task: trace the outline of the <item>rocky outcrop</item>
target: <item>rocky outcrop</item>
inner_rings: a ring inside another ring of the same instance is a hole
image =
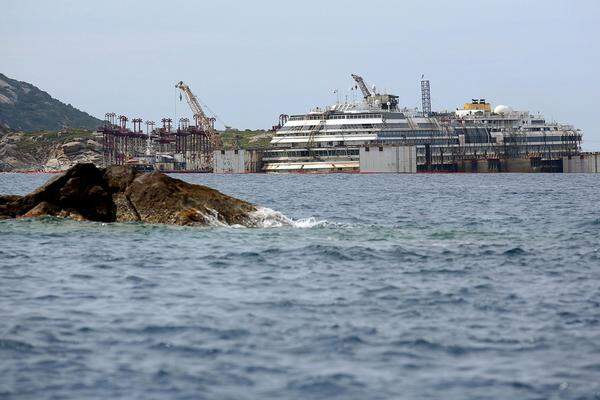
[[[18,169],[40,169],[42,164],[32,152],[23,150],[23,133],[6,133],[0,136],[0,172]]]
[[[102,162],[102,145],[95,140],[89,139],[79,139],[59,145],[58,145],[52,149],[44,165],[44,170],[64,170],[80,163],[92,163],[99,166]]]
[[[16,132],[0,134],[0,171],[29,170],[63,171],[79,163],[93,163],[99,166],[102,162],[102,146],[96,136],[92,133],[82,131],[80,136],[69,131],[61,131],[57,132],[46,132],[32,133]]]
[[[139,222],[202,226],[219,224],[253,226],[252,213],[257,211],[256,207],[249,203],[225,195],[209,187],[191,184],[168,176],[159,172],[142,173],[129,166],[114,166],[102,170],[91,164],[78,164],[63,174],[56,177],[34,192],[24,196],[0,196],[0,219],[51,216],[70,218],[83,221],[120,222]]]

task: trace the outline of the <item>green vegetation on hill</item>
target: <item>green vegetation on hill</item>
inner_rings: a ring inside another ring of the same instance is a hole
[[[69,130],[55,131],[29,132],[23,132],[19,140],[15,142],[17,149],[22,152],[31,154],[43,151],[54,146],[59,145],[77,140],[82,140],[93,139],[93,132],[85,129],[67,129]]]
[[[16,169],[23,170],[33,169],[35,170],[43,168],[51,160],[61,156],[60,149],[68,143],[81,143],[81,147],[86,149],[91,147],[92,151],[88,155],[94,156],[94,151],[98,153],[100,145],[97,138],[92,131],[81,129],[71,129],[59,131],[25,132],[8,132],[0,135],[0,171],[8,171]]]
[[[89,162],[101,157],[102,138],[92,130],[71,128],[58,131],[12,132],[0,133],[0,171],[17,169],[21,170],[45,168],[50,169],[57,168],[57,164],[64,165],[68,162],[82,161]],[[230,129],[219,132],[225,149],[241,148],[246,149],[267,149],[274,132],[262,130],[243,130]],[[61,149],[77,148],[73,143],[80,143],[80,147],[85,151],[79,156],[68,153],[69,160],[66,160]]]
[[[57,131],[67,128],[81,128],[94,129],[102,123],[102,121],[67,104],[53,98],[47,93],[28,83],[11,79],[0,73],[0,124],[14,131],[23,131],[27,132],[40,131]]]
[[[245,129],[247,130],[228,129],[220,132],[220,133],[224,148],[229,149],[233,148],[252,149],[263,149],[267,148],[274,133],[270,131],[262,130],[253,130]]]

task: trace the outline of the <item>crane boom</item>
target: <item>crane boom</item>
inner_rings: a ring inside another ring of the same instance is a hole
[[[362,77],[358,75],[352,74],[351,75],[354,80],[355,80],[363,94],[364,98],[367,99],[372,96],[372,94],[365,83]]]
[[[182,80],[174,86],[179,89],[185,96],[187,102],[194,115],[195,119],[207,136],[212,148],[207,157],[207,167],[212,169],[212,151],[221,148],[221,140],[217,132],[214,128],[211,118],[207,117],[198,100],[189,87]]]
[[[195,95],[193,94],[188,85],[187,85],[181,81],[175,86],[178,88],[185,94],[186,100],[192,111],[196,119],[201,125],[204,129],[207,134],[211,133],[217,135],[217,134],[212,125],[209,118],[207,117]]]

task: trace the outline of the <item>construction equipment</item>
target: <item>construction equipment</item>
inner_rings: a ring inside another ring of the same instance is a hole
[[[221,149],[222,145],[221,139],[214,127],[214,119],[207,116],[203,110],[198,100],[187,85],[182,80],[174,86],[179,89],[184,94],[192,112],[197,126],[202,128],[208,139],[211,146],[211,148],[205,155],[203,164],[206,169],[212,169],[212,164],[213,156],[212,151]]]
[[[361,76],[353,74],[350,75],[355,81],[362,92],[365,101],[369,106],[378,108],[386,110],[393,110],[397,108],[398,102],[398,96],[393,95],[389,94],[379,94],[374,86],[370,89],[369,89]]]
[[[429,116],[431,113],[431,98],[430,85],[430,81],[425,79],[424,75],[422,75],[421,80],[421,84],[422,106],[422,112],[424,116]]]
[[[373,93],[369,90],[362,77],[358,75],[352,74],[351,75],[354,80],[355,80],[359,87],[362,93],[365,100],[373,96]]]

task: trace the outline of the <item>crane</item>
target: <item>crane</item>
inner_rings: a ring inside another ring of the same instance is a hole
[[[221,148],[221,140],[219,134],[214,128],[213,119],[208,117],[203,110],[198,100],[187,85],[182,81],[181,81],[175,85],[185,96],[188,104],[193,114],[197,124],[203,129],[211,145],[212,149],[207,155],[207,167],[212,168],[212,151]]]
[[[362,77],[358,75],[352,74],[351,75],[354,80],[355,80],[363,94],[365,100],[374,95],[369,90]]]

